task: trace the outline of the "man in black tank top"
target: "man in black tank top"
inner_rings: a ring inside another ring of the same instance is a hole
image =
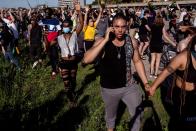
[[[138,86],[134,83],[132,79],[131,66],[131,61],[132,59],[138,74],[146,88],[149,86],[144,67],[138,51],[137,44],[136,40],[132,39],[132,41],[125,33],[127,26],[126,17],[121,14],[117,14],[113,20],[113,27],[108,28],[105,35],[104,39],[96,42],[92,48],[87,51],[84,55],[83,62],[86,64],[93,62],[97,56],[103,52],[102,57],[100,63],[100,76],[101,92],[103,100],[105,104],[106,118],[106,124],[109,131],[113,131],[115,127],[116,114],[117,112],[119,101],[121,100],[127,105],[129,112],[132,116],[137,116],[131,129],[133,131],[139,131],[140,127],[140,115],[136,114],[136,108],[141,104],[142,96],[141,92]],[[111,35],[114,35],[113,39],[110,38]]]

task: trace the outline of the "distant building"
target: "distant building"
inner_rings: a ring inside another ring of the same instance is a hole
[[[71,7],[72,9],[73,5],[73,0],[58,0],[58,3],[59,7]]]
[[[78,0],[80,1],[80,4],[83,8],[86,4],[86,0]]]
[[[73,6],[73,0],[58,0],[58,3],[59,7],[68,7],[72,8]],[[86,4],[86,0],[79,0],[81,6],[84,7]]]

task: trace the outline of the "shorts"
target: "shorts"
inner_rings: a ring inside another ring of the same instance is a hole
[[[143,34],[138,36],[140,37],[139,38],[141,42],[148,42],[149,41],[148,36],[149,35]]]
[[[59,67],[62,69],[70,69],[68,70],[77,69],[78,68],[78,64],[77,60],[65,60],[61,59],[59,63]]]
[[[150,49],[150,53],[162,53],[163,51],[163,45],[157,45],[155,46],[150,44],[149,49]]]
[[[50,42],[56,39],[58,35],[58,32],[49,32],[47,36],[48,43],[49,42]]]

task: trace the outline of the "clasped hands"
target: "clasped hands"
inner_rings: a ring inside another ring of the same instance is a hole
[[[147,82],[144,86],[146,92],[148,96],[153,96],[156,90],[156,87],[154,87],[148,83]]]

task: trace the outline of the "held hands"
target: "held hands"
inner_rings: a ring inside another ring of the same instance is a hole
[[[153,96],[155,94],[156,88],[155,89],[152,85],[151,87],[148,83],[144,85],[145,87],[145,91],[147,92],[148,96]]]

